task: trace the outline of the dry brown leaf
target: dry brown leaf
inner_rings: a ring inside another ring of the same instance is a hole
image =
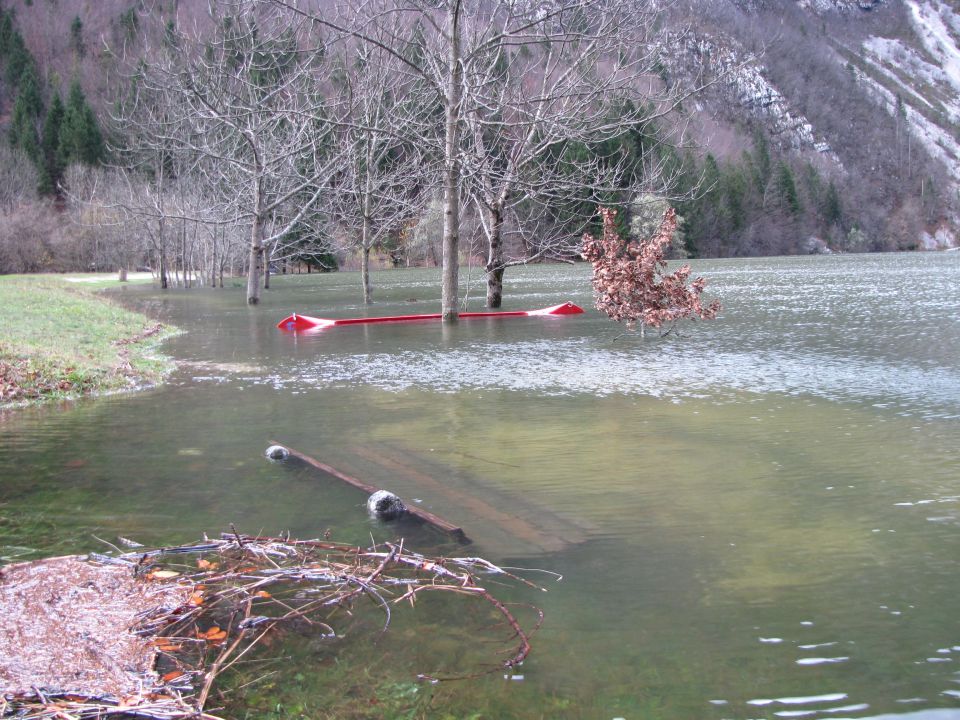
[[[197,637],[203,639],[213,642],[219,641],[225,639],[227,636],[227,632],[215,625],[204,632],[198,632]]]

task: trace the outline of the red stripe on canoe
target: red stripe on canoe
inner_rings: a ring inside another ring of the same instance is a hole
[[[428,314],[389,316],[358,318],[330,319],[318,318],[294,313],[278,323],[277,327],[283,330],[292,331],[301,331],[315,329],[322,329],[333,326],[433,320],[438,320],[442,318],[442,314]],[[561,304],[537,310],[496,312],[468,312],[459,314],[459,318],[489,318],[522,317],[554,315],[570,315],[584,313],[583,309],[569,301]]]

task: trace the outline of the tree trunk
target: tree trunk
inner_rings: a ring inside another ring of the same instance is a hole
[[[158,235],[159,241],[159,269],[161,289],[168,290],[167,258],[166,253],[165,225],[163,216],[161,215],[159,221]]]
[[[372,303],[372,291],[370,279],[369,257],[372,243],[371,232],[371,203],[373,188],[373,151],[371,134],[368,130],[365,136],[366,144],[365,177],[362,205],[361,246],[361,279],[363,287],[363,293],[364,303],[368,305]]]
[[[486,266],[487,282],[487,288],[486,307],[492,309],[499,309],[502,303],[504,267],[503,260],[503,208],[499,203],[485,209],[488,217],[489,228],[488,251],[488,258]]]
[[[187,249],[187,239],[186,220],[181,221],[180,244],[180,249],[181,263],[183,275],[183,288],[190,288],[189,277],[189,265]]]
[[[268,247],[264,249],[264,289],[270,289],[270,279],[271,275],[270,271],[271,255],[271,248]]]
[[[263,260],[264,219],[257,214],[252,223],[247,284],[247,302],[251,305],[259,304],[260,299],[260,276]]]
[[[261,290],[260,285],[260,275],[263,267],[265,228],[266,221],[263,210],[263,182],[262,175],[257,175],[253,185],[253,202],[254,214],[251,231],[247,285],[247,301],[249,305],[255,305],[259,303]],[[259,158],[257,158],[257,168],[260,169]]]
[[[219,231],[218,228],[214,227],[212,234],[211,272],[210,276],[211,288],[216,288],[217,280],[217,260],[218,262],[217,253],[217,236]]]
[[[166,254],[161,246],[160,255],[160,279],[161,289],[167,290],[169,286],[166,263]]]
[[[370,304],[373,302],[372,297],[372,289],[370,281],[369,260],[370,252],[370,248],[365,245],[362,247],[361,262],[361,277],[363,288],[364,304]]]
[[[459,189],[459,164],[458,160],[461,100],[462,96],[460,53],[460,2],[454,1],[448,7],[448,25],[450,40],[448,63],[449,78],[446,99],[444,199],[444,217],[442,251],[442,317],[444,322],[456,322],[458,318],[458,266],[460,210]]]

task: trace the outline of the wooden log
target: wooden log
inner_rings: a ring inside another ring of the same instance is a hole
[[[563,534],[548,531],[513,513],[505,511],[474,495],[463,492],[440,481],[410,464],[396,458],[403,454],[396,448],[387,445],[383,454],[374,449],[367,446],[351,448],[355,454],[395,473],[409,478],[425,491],[445,498],[474,517],[482,519],[486,525],[497,529],[501,532],[541,551],[548,552],[559,552],[572,544],[577,534],[572,527],[566,527]]]
[[[315,468],[369,494],[376,492],[381,489],[364,482],[337,469],[325,463],[319,461],[287,445],[273,441],[269,441],[273,444],[281,445],[287,449],[290,455]],[[430,512],[417,507],[407,505],[408,514],[450,535],[463,545],[471,542],[461,527],[457,526]]]

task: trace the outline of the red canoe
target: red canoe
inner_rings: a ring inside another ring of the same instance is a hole
[[[278,323],[277,327],[283,330],[292,331],[318,330],[333,326],[379,323],[436,320],[443,318],[441,314],[430,314],[334,319],[317,318],[294,313]],[[584,313],[583,309],[573,303],[568,302],[539,310],[494,312],[467,312],[458,314],[460,319],[477,318],[489,318],[522,317],[556,315],[570,315]]]

